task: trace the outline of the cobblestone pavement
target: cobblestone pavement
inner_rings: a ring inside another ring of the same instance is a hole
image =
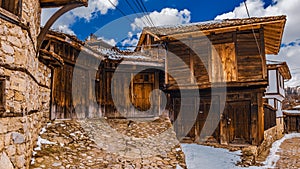
[[[299,169],[300,167],[300,137],[296,137],[294,138],[288,139],[283,142],[280,147],[280,149],[277,153],[280,157],[276,164],[276,168],[281,169]]]
[[[107,168],[120,169],[124,168],[128,169],[135,168],[175,168],[179,164],[182,168],[186,168],[184,155],[169,120],[165,119],[157,119],[153,121],[137,121],[125,120],[88,119],[84,120],[64,120],[66,121],[59,120],[47,125],[46,130],[43,130],[39,140],[38,145],[35,149],[30,169],[55,168],[63,169],[92,168],[98,169]]]

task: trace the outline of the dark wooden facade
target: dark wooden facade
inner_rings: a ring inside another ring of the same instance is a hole
[[[160,99],[151,99],[151,97],[159,97],[158,93],[151,95],[154,90],[158,89],[162,86],[163,78],[163,73],[157,69],[162,69],[163,65],[160,61],[145,61],[141,60],[137,61],[133,55],[126,59],[127,54],[120,58],[121,54],[114,50],[110,49],[105,50],[112,50],[113,55],[118,54],[118,57],[110,56],[104,54],[96,50],[94,46],[85,45],[75,37],[64,34],[50,31],[47,35],[41,47],[41,60],[48,65],[53,66],[52,77],[51,119],[78,118],[90,118],[97,117],[124,118],[151,117],[158,116],[162,111],[159,105]],[[113,101],[112,95],[116,96]],[[115,73],[118,67],[118,74]],[[113,81],[113,76],[116,79]]]
[[[286,110],[283,112],[284,116],[284,129],[286,133],[300,132],[300,110],[298,109],[296,110]]]
[[[234,143],[258,145],[264,140],[264,101],[263,97],[268,84],[267,73],[266,58],[265,54],[277,54],[279,50],[282,35],[285,22],[285,16],[278,17],[273,17],[229,20],[213,23],[203,23],[188,25],[180,27],[145,28],[139,42],[139,50],[151,44],[164,44],[168,52],[167,53],[165,70],[166,74],[166,91],[169,95],[170,102],[169,109],[171,110],[170,116],[176,123],[175,129],[178,136],[182,137],[182,132],[189,122],[194,124],[187,136],[196,142],[208,140],[214,140],[222,144],[230,144]],[[195,113],[197,118],[188,120],[184,119],[177,119],[180,106]],[[179,93],[186,90],[195,93],[199,92],[201,98],[196,98],[191,94],[190,98],[191,102],[184,106],[180,101],[183,97]],[[194,105],[200,105],[199,109]],[[226,91],[224,98],[224,91]]]

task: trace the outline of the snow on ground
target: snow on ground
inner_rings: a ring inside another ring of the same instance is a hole
[[[197,169],[201,168],[210,169],[231,169],[238,168],[238,167],[234,165],[240,160],[241,151],[230,152],[229,150],[220,148],[215,148],[213,147],[194,144],[181,144],[183,150],[185,154],[186,160],[187,165],[188,169]]]
[[[259,167],[253,166],[246,168],[234,165],[240,160],[241,151],[230,152],[229,150],[221,148],[215,148],[213,147],[194,144],[181,144],[183,151],[185,155],[188,169],[197,169],[201,168],[210,169],[253,169],[270,168],[274,168],[276,164],[280,157],[275,153],[280,150],[280,146],[284,140],[296,137],[300,137],[300,133],[294,133],[290,134],[287,134],[281,139],[274,142],[270,150],[270,153],[265,162],[263,162],[264,166]]]
[[[280,158],[280,156],[275,153],[278,152],[280,150],[280,146],[286,139],[290,139],[296,137],[300,137],[300,133],[290,133],[292,134],[287,134],[282,138],[279,140],[275,141],[272,145],[271,150],[270,148],[270,153],[265,162],[262,163],[265,165],[264,168],[274,168],[276,164],[276,163]]]
[[[31,160],[31,164],[34,164],[35,163],[35,159],[34,156],[36,155],[36,151],[41,151],[41,148],[42,144],[57,144],[55,143],[45,139],[41,138],[41,136],[38,136],[37,145],[34,149],[33,152]],[[46,128],[42,128],[40,134],[44,134],[42,133],[46,132]]]

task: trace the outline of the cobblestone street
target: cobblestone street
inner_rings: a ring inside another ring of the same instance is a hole
[[[283,142],[280,147],[280,149],[277,153],[280,157],[276,164],[276,168],[281,169],[299,169],[300,167],[300,137],[296,137],[294,138],[288,139]]]
[[[64,120],[55,121],[47,125],[46,129],[43,129],[38,142],[38,146],[34,150],[34,154],[30,168],[35,169],[48,168],[70,169],[83,168],[93,168],[97,169],[104,168],[129,168],[175,168],[179,165],[186,169],[184,155],[168,120],[164,119],[157,119],[153,121],[140,121],[118,120],[92,119],[94,120],[84,120],[78,121]]]

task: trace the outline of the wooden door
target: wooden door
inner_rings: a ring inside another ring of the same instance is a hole
[[[238,101],[236,102],[230,102],[228,103],[226,108],[227,116],[225,116],[227,123],[227,127],[229,143],[238,143],[242,144],[246,143],[250,143],[250,116],[251,112],[250,105],[250,101]]]
[[[196,129],[195,124],[197,120],[197,116],[198,110],[196,106],[196,104],[199,100],[199,98],[191,97],[187,97],[183,99],[187,100],[186,101],[183,105],[181,98],[173,98],[173,111],[171,117],[170,117],[173,122],[175,131],[178,139],[180,140],[185,137],[189,138],[194,139],[196,135]]]
[[[201,98],[200,101],[200,107],[198,115],[198,126],[197,126],[199,131],[198,132],[201,137],[200,139],[202,140],[209,141],[216,140],[214,141],[219,141],[219,137],[220,129],[219,125],[220,119],[220,106],[218,97],[213,97],[213,100],[212,100],[208,98]]]
[[[133,104],[137,110],[138,109],[140,111],[145,111],[149,109],[150,109],[151,105],[150,100],[150,96],[151,92],[153,89],[153,85],[148,83],[135,83],[133,89]]]
[[[293,132],[297,131],[297,117],[296,116],[292,116],[290,117],[289,118],[290,122],[288,123],[290,124],[289,128],[289,132]]]

